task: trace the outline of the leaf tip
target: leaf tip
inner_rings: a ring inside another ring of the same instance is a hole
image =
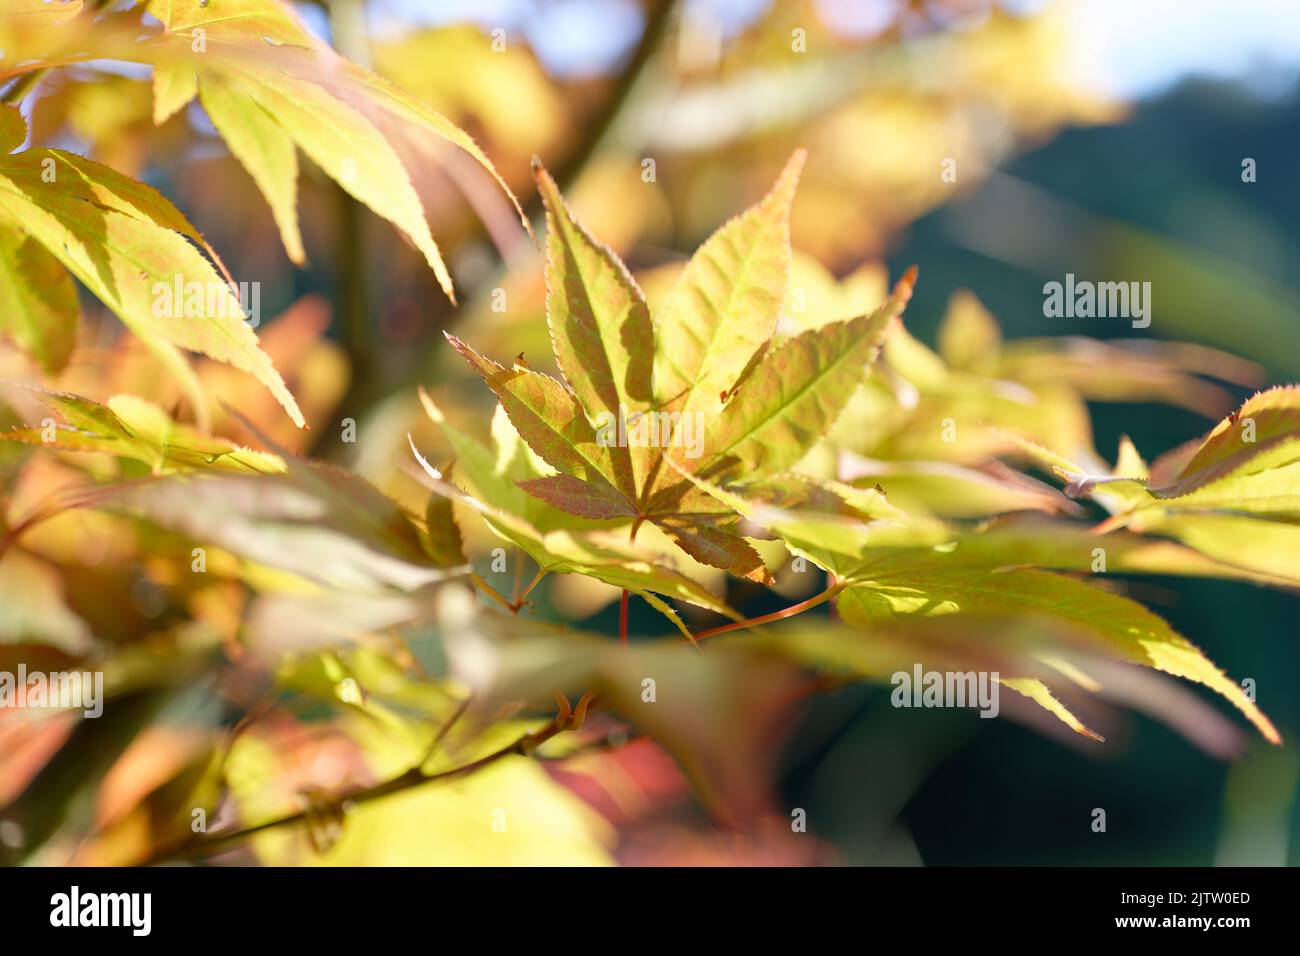
[[[918,265],[914,264],[907,268],[894,287],[894,296],[899,299],[902,304],[910,300],[919,274]]]
[[[417,388],[418,397],[425,412],[432,421],[440,425],[445,421],[445,417],[441,411],[433,401],[426,389],[422,385]]]
[[[450,303],[454,308],[459,306],[454,287],[449,276],[443,282],[440,278],[440,284]]]
[[[792,153],[787,162],[782,174],[783,178],[787,176],[793,176],[797,177],[801,172],[806,163],[808,155],[808,149],[804,146],[799,146]]]
[[[410,449],[414,456],[417,462],[428,476],[436,481],[441,481],[443,477],[441,473],[429,463],[429,462],[420,452],[414,441],[413,436],[408,432],[406,435]]]
[[[534,154],[530,161],[530,166],[533,177],[544,200],[549,200],[548,193],[555,191],[556,187],[554,179],[544,165],[538,155]]]
[[[1257,710],[1252,721],[1267,741],[1273,745],[1280,746],[1283,744],[1283,739],[1269,718]]]

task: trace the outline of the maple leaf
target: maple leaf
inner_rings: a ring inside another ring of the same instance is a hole
[[[305,424],[300,409],[243,316],[243,310],[225,275],[219,276],[212,264],[221,261],[192,224],[161,194],[102,165],[63,150],[37,148],[11,153],[26,135],[20,113],[12,106],[0,106],[0,115],[8,116],[0,161],[0,236],[0,275],[1,305],[12,304],[14,312],[1,321],[20,324],[14,337],[54,364],[66,359],[68,329],[75,328],[74,294],[57,280],[46,286],[53,258],[103,301],[187,386],[196,409],[205,407],[194,373],[176,349],[196,351],[250,373],[266,386],[300,427]],[[173,289],[177,284],[207,290],[183,308],[157,309],[157,288]],[[44,251],[33,253],[28,237]],[[208,253],[210,263],[194,245]]]
[[[681,600],[734,619],[740,616],[696,581],[672,568],[662,556],[600,532],[609,523],[575,515],[535,493],[536,483],[552,476],[545,475],[546,461],[533,457],[503,410],[494,420],[491,449],[454,427],[424,390],[419,395],[428,416],[437,424],[455,454],[454,478],[436,469],[412,446],[415,457],[432,481],[435,495],[462,502],[482,517],[494,533],[518,546],[538,564],[540,574],[579,573],[639,595],[689,638],[691,634],[677,614],[660,596]]]
[[[1228,390],[1199,376],[1209,376],[1242,385],[1258,384],[1261,368],[1216,350],[1186,343],[1143,340],[1101,341],[1078,336],[1003,340],[995,319],[973,294],[959,289],[951,297],[939,329],[937,353],[900,328],[884,342],[877,374],[854,396],[818,453],[825,457],[851,455],[892,472],[891,487],[904,487],[907,495],[932,510],[1006,510],[1026,504],[1025,495],[991,487],[987,478],[951,472],[953,466],[987,470],[991,458],[1016,451],[1008,432],[1078,458],[1096,459],[1086,400],[1114,402],[1158,401],[1214,417],[1226,410],[1232,401]],[[782,329],[790,333],[851,315],[859,302],[885,283],[880,268],[871,263],[839,281],[805,256],[794,259],[802,302],[783,315]],[[1064,506],[1057,497],[1049,506]],[[1039,495],[1039,507],[1050,503]]]
[[[455,303],[452,279],[426,221],[419,198],[394,143],[408,128],[424,130],[466,152],[491,175],[513,204],[526,231],[530,228],[512,192],[487,157],[469,135],[414,96],[334,52],[305,28],[292,8],[275,0],[241,0],[233,12],[229,3],[217,8],[202,0],[148,0],[143,6],[164,24],[162,41],[137,55],[154,64],[155,123],[160,124],[196,96],[235,157],[244,166],[268,202],[289,258],[300,266],[306,262],[296,210],[298,169],[296,152],[299,148],[347,192],[402,231],[423,255],[446,295]]]
[[[52,428],[27,426],[0,432],[0,439],[66,451],[105,453],[142,462],[158,473],[182,470],[223,470],[259,473],[284,472],[284,462],[278,456],[246,448],[224,439],[206,435],[191,426],[175,422],[158,406],[130,395],[113,396],[105,406],[78,395],[26,386],[28,391],[64,418],[65,422]]]
[[[1025,452],[1065,482],[1066,494],[1094,499],[1112,514],[1099,530],[1121,528],[1173,538],[1227,566],[1264,580],[1300,582],[1300,401],[1300,387],[1292,385],[1261,391],[1219,422],[1202,440],[1189,442],[1154,460],[1149,469],[1129,440],[1124,438],[1115,468],[1100,472],[1031,442],[1013,438]]]
[[[104,487],[94,506],[130,515],[184,535],[201,544],[219,547],[256,564],[285,571],[332,590],[363,596],[396,592],[411,592],[464,574],[467,569],[449,565],[448,558],[456,554],[458,542],[447,537],[431,548],[405,511],[363,479],[340,469],[302,461],[288,461],[284,474],[178,473]],[[430,530],[445,535],[450,531],[444,526]]]
[[[981,547],[981,533],[965,533],[932,519],[909,516],[887,502],[881,494],[795,476],[729,489],[690,475],[694,484],[780,537],[795,554],[803,556],[835,576],[830,592],[844,621],[870,628],[906,617],[1043,619],[1065,628],[1096,653],[1202,683],[1231,701],[1271,742],[1281,742],[1276,730],[1241,687],[1221,672],[1199,649],[1139,603],[1076,579],[1008,561],[1012,555],[1023,562],[1028,555],[1008,542],[993,548]],[[1043,687],[1027,684],[1015,687],[1066,720]]]
[[[859,386],[909,298],[916,273],[910,270],[877,312],[815,328],[772,348],[790,271],[789,214],[805,153],[797,150],[767,197],[722,227],[691,257],[658,317],[652,319],[643,294],[619,258],[578,223],[547,171],[535,162],[535,177],[547,210],[547,321],[562,382],[517,363],[507,370],[449,334],[450,343],[492,389],[521,436],[559,474],[526,480],[521,487],[557,508],[582,517],[627,520],[635,531],[644,521],[656,525],[694,560],[763,583],[771,578],[760,556],[736,529],[740,516],[691,484],[679,471],[717,477],[740,469],[757,478],[790,468],[823,438]]]

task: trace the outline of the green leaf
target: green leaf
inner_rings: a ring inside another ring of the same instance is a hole
[[[568,475],[558,474],[520,481],[520,486],[533,495],[572,515],[595,519],[606,519],[624,517],[634,517],[636,513],[626,498],[614,488],[606,484],[583,481]]]
[[[465,152],[492,177],[511,203],[525,232],[532,236],[531,225],[516,196],[488,157],[470,135],[415,96],[379,75],[364,69],[350,61],[343,61],[342,72],[352,83],[343,92],[350,92],[354,104],[379,104],[398,118],[417,127],[431,132]]]
[[[1149,507],[1162,507],[1170,513],[1209,510],[1256,513],[1261,515],[1290,518],[1300,517],[1300,435],[1287,442],[1274,446],[1270,451],[1246,462],[1236,471],[1222,478],[1198,485],[1191,491],[1178,495],[1170,495],[1162,488],[1150,489],[1158,504]]]
[[[219,4],[206,0],[147,0],[145,6],[149,13],[158,18],[169,31],[184,33],[200,28],[213,37],[229,40],[257,39],[276,44],[289,44],[311,47],[321,45],[305,28],[289,6],[270,0],[220,0]]]
[[[1072,730],[1081,735],[1100,742],[1105,741],[1103,737],[1083,724],[1052,692],[1050,687],[1041,680],[1034,678],[1000,678],[999,683],[1035,702],[1057,718]]]
[[[287,254],[296,265],[303,266],[307,261],[296,215],[298,166],[294,141],[278,122],[260,106],[246,88],[237,86],[216,75],[205,75],[201,92],[201,101],[209,117],[232,153],[250,174],[270,207]]]
[[[1272,388],[1257,394],[1245,402],[1237,412],[1220,422],[1173,480],[1151,490],[1159,498],[1181,498],[1196,490],[1231,476],[1249,476],[1270,468],[1275,468],[1300,462],[1300,385]]]
[[[716,231],[692,256],[656,318],[657,343],[657,392],[662,402],[689,411],[717,412],[722,394],[730,391],[745,370],[764,351],[775,332],[790,271],[789,213],[807,151],[800,149],[793,153],[774,187],[763,200]]]
[[[867,375],[883,341],[910,298],[914,274],[910,272],[898,284],[888,303],[875,313],[845,322],[827,324],[799,335],[766,355],[727,405],[714,428],[708,432],[704,457],[693,463],[675,451],[674,458],[695,466],[690,470],[708,474],[718,468],[743,470],[748,478],[770,475],[794,465],[825,435]]]
[[[574,217],[548,172],[537,163],[533,171],[547,210],[547,316],[555,357],[565,379],[591,417],[603,410],[613,415],[641,410],[653,401],[652,374],[654,335],[648,309],[641,291],[614,252],[595,240]]]
[[[768,198],[714,236],[684,273],[669,325],[707,331],[691,357],[681,356],[694,375],[725,374],[728,387],[757,361],[755,376],[713,423],[698,424],[702,442],[686,450],[683,436],[704,414],[683,394],[667,400],[675,408],[651,407],[654,336],[643,296],[617,257],[574,220],[549,175],[537,164],[535,177],[548,210],[548,321],[555,358],[572,391],[517,362],[509,372],[449,336],[450,342],[491,385],[521,437],[558,474],[526,479],[523,487],[557,508],[581,517],[633,520],[633,533],[648,519],[695,560],[765,584],[771,578],[759,554],[733,528],[738,516],[662,467],[672,457],[697,465],[763,462],[760,474],[790,465],[821,438],[863,377],[890,325],[909,297],[913,276],[907,276],[878,315],[815,330],[757,362],[773,332],[784,297],[789,266],[788,215],[804,153],[798,151]],[[725,298],[703,321],[687,312],[714,294]],[[702,463],[691,450],[726,443]],[[794,393],[782,392],[791,379]]]
[[[194,66],[194,43],[217,48],[203,58],[200,97],[209,82],[225,82],[230,92],[249,101],[245,106],[224,103],[242,115],[217,107],[226,122],[213,121],[250,173],[271,205],[291,259],[303,261],[291,222],[290,168],[275,165],[284,143],[261,128],[262,116],[247,111],[256,107],[348,193],[404,232],[425,257],[445,293],[455,303],[453,283],[425,219],[422,206],[391,140],[413,128],[426,131],[466,152],[491,175],[512,202],[526,231],[531,231],[519,203],[493,165],[469,135],[406,91],[341,57],[304,27],[291,8],[274,0],[224,0],[220,7],[196,0],[148,0],[147,9],[165,24],[170,42],[139,52],[156,65]]]
[[[647,598],[658,609],[663,610],[646,595],[652,593],[683,600],[736,620],[737,614],[698,583],[625,544],[609,538],[567,530],[543,532],[491,499],[492,491],[509,491],[489,463],[492,456],[476,452],[466,455],[476,443],[457,432],[439,413],[435,419],[461,456],[457,463],[457,481],[468,486],[466,491],[448,482],[419,452],[411,439],[411,450],[437,492],[460,501],[479,514],[497,534],[520,547],[547,573],[580,573]],[[689,633],[675,615],[669,618],[689,638]],[[426,408],[437,407],[427,400]]]
[[[688,475],[694,484],[758,526],[778,536],[791,552],[803,557],[834,575],[839,581],[852,581],[888,552],[884,549],[935,545],[949,541],[954,534],[943,523],[926,518],[908,515],[891,505],[879,492],[793,475],[731,489]]]
[[[1260,392],[1217,426],[1203,442],[1184,445],[1155,462],[1149,471],[1129,442],[1122,443],[1119,465],[1136,474],[1134,478],[1083,474],[1077,464],[1031,443],[1021,442],[1021,447],[1067,480],[1066,494],[1092,496],[1115,515],[1106,526],[1126,525],[1135,532],[1159,534],[1184,542],[1220,565],[1214,576],[1242,576],[1275,584],[1300,582],[1300,565],[1294,558],[1300,524],[1300,389],[1289,387]]]
[[[1296,520],[1280,521],[1263,520],[1245,515],[1190,512],[1154,508],[1140,510],[1128,524],[1134,532],[1164,535],[1172,537],[1225,566],[1214,577],[1248,577],[1276,585],[1300,586],[1300,524]]]
[[[271,0],[224,0],[220,9],[203,0],[148,0],[147,9],[164,23],[168,30],[183,36],[188,44],[196,29],[201,28],[206,34],[234,47],[233,53],[252,60],[264,55],[268,44],[279,48],[275,66],[323,85],[354,105],[378,106],[402,120],[431,132],[469,154],[493,178],[513,204],[526,231],[530,228],[518,201],[486,155],[464,131],[416,97],[391,82],[335,54],[333,50],[310,33],[288,5]]]
[[[149,345],[160,341],[203,354],[250,373],[269,388],[299,427],[305,424],[300,409],[244,319],[241,305],[227,283],[185,238],[202,240],[180,213],[157,192],[86,159],[58,150],[34,149],[0,159],[0,228],[24,232],[37,240]],[[202,293],[181,303],[172,292],[179,285],[184,290],[193,285]]]
[[[16,441],[57,450],[99,452],[143,462],[156,472],[183,470],[212,470],[263,473],[283,472],[286,464],[278,456],[252,450],[221,438],[208,436],[189,426],[175,422],[158,406],[133,396],[121,395],[110,398],[106,406],[77,395],[32,387],[24,387],[63,417],[66,423],[49,434],[44,427],[27,427],[0,433],[0,440]]]
[[[654,523],[667,533],[682,550],[701,563],[726,570],[740,577],[764,584],[772,584],[772,578],[759,555],[742,537],[719,528],[699,523],[688,515],[681,518],[657,518]]]
[[[997,671],[998,683],[1028,697],[1078,734],[1099,741],[1103,738],[1083,724],[1053,693],[1048,681],[1060,685],[1062,675],[1036,657],[1042,643],[1029,634],[1008,627],[1009,621],[963,618],[961,631],[940,621],[917,618],[902,618],[873,624],[867,632],[833,622],[796,621],[710,642],[710,649],[734,643],[777,652],[817,672],[840,679],[863,680],[889,685],[900,670],[909,673],[917,663],[925,669],[958,673]]]
[[[427,532],[426,549],[436,565],[443,567],[461,567],[469,563],[465,555],[463,539],[453,513],[452,500],[436,493],[431,495],[426,507],[426,528]]]
[[[592,527],[592,522],[569,515],[519,487],[521,482],[552,474],[553,470],[524,443],[500,404],[494,413],[491,432],[491,448],[452,425],[424,389],[420,387],[419,396],[426,414],[437,426],[452,449],[458,480],[467,479],[474,495],[504,511],[519,517],[543,533],[561,528]]]
[[[976,297],[968,290],[958,290],[951,296],[938,333],[939,350],[944,360],[953,368],[987,372],[997,360],[1002,344],[1000,327],[994,318]]]
[[[96,505],[130,514],[193,539],[197,544],[217,546],[258,564],[287,571],[329,588],[354,593],[413,591],[460,574],[466,569],[448,569],[429,558],[419,532],[400,507],[359,477],[325,466],[292,461],[286,474],[180,474],[113,486]]]
[[[1034,567],[1088,573],[1169,575],[1238,580],[1284,586],[1300,582],[1300,566],[1284,554],[1285,540],[1279,540],[1278,547],[1263,547],[1253,551],[1247,546],[1256,533],[1287,529],[1290,525],[1258,522],[1245,517],[1187,515],[1172,521],[1210,522],[1209,544],[1219,541],[1216,558],[1189,532],[1186,544],[1117,529],[1100,536],[1083,525],[1020,515],[991,522],[975,532],[960,535],[950,558],[956,564],[990,568]],[[1236,521],[1242,524],[1238,535],[1223,526]],[[1146,529],[1160,533],[1160,528],[1155,526]]]
[[[75,286],[63,266],[33,238],[16,230],[0,229],[0,332],[41,365],[46,372],[55,373],[65,368],[75,345],[79,309]]]
[[[456,302],[451,277],[430,232],[420,200],[397,153],[374,124],[360,112],[315,84],[275,71],[247,68],[238,71],[243,91],[264,114],[273,117],[286,134],[346,192],[403,231],[423,255],[449,299]],[[227,66],[227,73],[237,72]]]
[[[990,568],[950,570],[945,565],[945,554],[934,554],[889,558],[871,571],[870,578],[845,590],[837,599],[837,608],[846,622],[867,625],[901,615],[956,615],[1034,617],[1063,622],[1113,656],[1208,686],[1235,705],[1271,743],[1281,743],[1276,729],[1238,685],[1217,668],[1197,648],[1140,604],[1070,578],[1036,570],[1020,570],[990,575]]]
[[[1092,497],[1113,513],[1124,512],[1149,502],[1151,498],[1143,478],[1113,474],[1105,470],[1089,469],[1068,458],[1038,444],[1006,432],[991,429],[1011,446],[1017,448],[1045,469],[1066,480],[1065,493],[1071,498]]]
[[[609,486],[601,491],[607,497],[623,494],[630,514],[638,513],[628,493],[631,479],[628,460],[614,457],[611,447],[602,444],[577,399],[558,382],[546,375],[518,365],[508,369],[481,355],[449,333],[445,333],[449,342],[484,380],[497,396],[518,433],[547,464],[577,479],[598,486]]]
[[[890,500],[904,510],[956,518],[975,518],[1022,510],[1079,514],[1082,510],[1055,489],[996,462],[976,467],[941,461],[883,461],[866,459],[844,451],[839,457],[841,477],[862,488],[879,486],[890,496]]]
[[[6,175],[33,197],[44,187],[59,182],[63,192],[73,194],[79,201],[90,202],[156,225],[188,238],[209,256],[228,280],[229,275],[215,250],[181,212],[161,193],[147,185],[122,175],[109,167],[92,161],[77,154],[61,150],[31,149],[10,158],[0,165]],[[46,183],[47,158],[53,160],[55,180]],[[70,167],[77,175],[67,180],[65,167]]]
[[[669,568],[657,556],[606,535],[597,538],[593,533],[608,523],[573,516],[524,491],[521,485],[546,475],[544,462],[534,458],[499,405],[492,429],[493,447],[487,448],[452,425],[423,388],[419,395],[427,415],[439,428],[455,453],[456,484],[444,480],[412,445],[413,454],[438,487],[479,513],[495,533],[519,546],[547,573],[581,573],[645,597],[653,591],[701,606],[734,619],[737,614],[693,580]]]
[[[1197,376],[1208,375],[1243,385],[1258,384],[1263,371],[1257,366],[1220,351],[1186,343],[1158,341],[1152,339],[1104,341],[1075,336],[1017,339],[1006,344],[988,373],[998,379],[1014,381],[1035,389],[1048,385],[1068,387],[1086,400],[1114,402],[1156,401],[1216,418],[1232,405],[1232,398],[1226,390]]]
[[[22,145],[27,136],[27,127],[25,119],[17,107],[7,104],[0,104],[0,151],[6,154],[11,153]]]
[[[572,214],[549,173],[536,161],[533,174],[547,210],[546,311],[554,356],[564,378],[588,416],[615,433],[627,418],[645,410],[653,401],[654,333],[644,296],[616,254],[593,238]],[[614,482],[630,502],[636,500],[649,471],[649,453],[615,441],[609,444]]]
[[[191,102],[198,93],[198,84],[197,75],[193,67],[183,63],[159,63],[154,66],[153,83],[153,123],[160,126]]]

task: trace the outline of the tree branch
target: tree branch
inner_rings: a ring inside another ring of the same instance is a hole
[[[665,34],[676,4],[675,0],[651,0],[641,38],[598,113],[589,121],[580,138],[578,147],[562,158],[550,171],[561,192],[572,183],[604,145],[636,88],[640,83]],[[541,196],[535,195],[524,207],[531,216],[540,210]]]
[[[564,710],[538,731],[523,735],[512,743],[464,765],[436,773],[426,774],[421,770],[424,760],[396,778],[337,797],[323,804],[318,804],[288,815],[243,828],[210,834],[200,834],[156,853],[138,865],[150,866],[182,859],[203,858],[232,847],[259,833],[303,822],[312,817],[344,813],[353,806],[375,800],[429,783],[465,776],[508,756],[528,756],[545,742],[580,723],[585,707],[579,712],[570,712],[566,704]]]

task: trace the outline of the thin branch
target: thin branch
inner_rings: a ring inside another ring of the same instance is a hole
[[[576,715],[565,712],[535,732],[523,735],[512,743],[464,765],[434,774],[424,774],[418,765],[395,778],[333,799],[322,805],[315,805],[300,811],[240,829],[212,834],[202,834],[162,851],[139,864],[145,866],[181,859],[209,856],[243,842],[256,834],[304,822],[310,817],[344,814],[354,806],[433,782],[467,775],[506,757],[517,755],[527,756],[548,740],[573,726]]]
[[[792,617],[821,604],[832,598],[843,589],[844,585],[836,583],[810,598],[784,609],[754,618],[730,623],[706,630],[693,636],[698,641],[742,628],[750,628]]]
[[[367,219],[360,202],[338,183],[332,183],[336,222],[333,255],[336,278],[336,297],[340,336],[350,367],[350,375],[345,393],[338,406],[342,413],[358,420],[373,394],[377,371],[381,363],[377,351],[371,317],[373,303],[367,256]],[[333,45],[342,56],[369,69],[370,50],[363,8],[358,0],[331,0],[327,5]],[[341,449],[341,432],[323,430],[313,451],[317,453]]]
[[[576,137],[577,144],[572,151],[557,160],[550,171],[561,191],[565,191],[580,177],[592,160],[607,144],[610,132],[622,121],[637,89],[650,74],[647,68],[654,60],[668,31],[673,12],[677,6],[676,0],[652,0],[638,45],[613,82],[610,91],[594,114],[586,118]],[[513,265],[512,261],[502,261],[477,283],[477,289],[456,312],[441,315],[438,325],[443,328],[451,328],[460,316],[474,315],[483,307],[494,289],[500,286]],[[525,217],[536,224],[540,221],[542,206],[540,195],[535,192],[524,204]],[[395,384],[402,388],[428,372],[423,366],[412,365]]]
[[[561,159],[550,171],[555,181],[562,191],[573,182],[591,160],[605,145],[640,82],[666,34],[672,13],[677,4],[672,0],[654,0],[649,6],[645,26],[637,46],[616,80],[610,93],[597,114],[591,118],[582,133],[577,148]],[[540,209],[541,200],[538,194],[526,204],[525,209],[530,215]]]
[[[417,770],[427,765],[437,752],[446,737],[467,710],[473,697],[468,695],[457,707],[451,716],[439,729],[421,761],[412,768]]]

